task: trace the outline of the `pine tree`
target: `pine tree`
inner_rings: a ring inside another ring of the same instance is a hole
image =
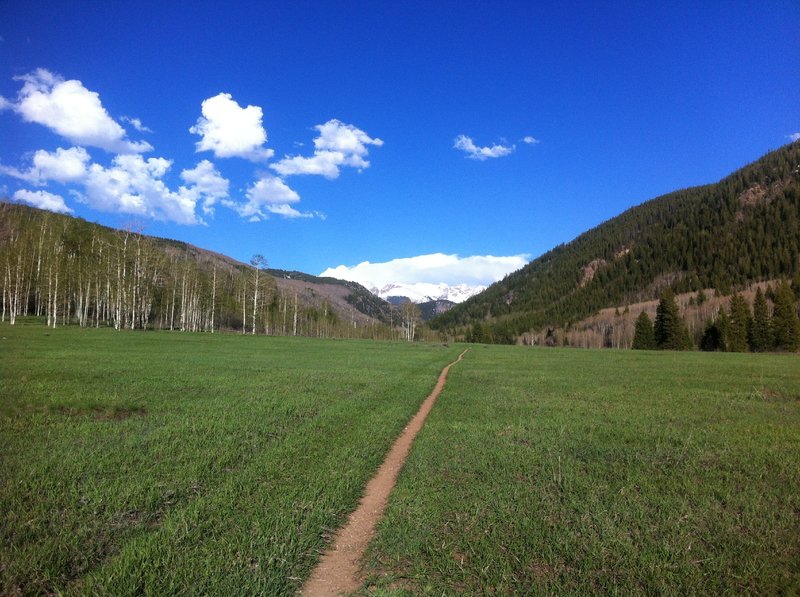
[[[752,324],[750,328],[749,339],[750,349],[755,352],[762,352],[769,349],[771,344],[771,329],[770,320],[766,298],[760,287],[756,291],[753,308],[753,317]]]
[[[719,350],[724,351],[728,351],[728,339],[730,328],[730,319],[725,309],[721,307],[714,324],[718,330],[720,339]]]
[[[800,322],[797,315],[793,293],[787,282],[783,280],[775,291],[775,303],[772,321],[774,334],[774,344],[777,349],[792,352],[797,351],[800,346]]]
[[[732,296],[730,303],[730,320],[727,341],[727,350],[731,352],[745,352],[747,349],[747,332],[750,325],[751,317],[749,307],[744,299],[740,294],[737,293]]]
[[[709,321],[705,329],[700,342],[700,349],[704,351],[712,351],[724,350],[724,343],[720,329],[716,322],[712,321]]]
[[[686,350],[691,348],[692,342],[685,324],[681,316],[672,291],[668,289],[664,293],[657,308],[654,329],[654,335],[657,348],[664,350]]]
[[[643,310],[635,322],[635,331],[632,348],[639,350],[651,350],[656,348],[653,324],[647,313]]]

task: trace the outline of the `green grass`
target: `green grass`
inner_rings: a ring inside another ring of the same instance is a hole
[[[475,346],[450,374],[449,382],[417,439],[368,554],[366,594],[747,594],[796,594],[800,589],[800,359],[795,355],[763,355],[590,351]]]
[[[455,357],[459,349],[428,345],[146,332],[126,332],[0,325],[0,593],[155,594],[292,594],[308,574],[325,542],[356,504],[364,487],[398,433],[433,387],[441,367]]]

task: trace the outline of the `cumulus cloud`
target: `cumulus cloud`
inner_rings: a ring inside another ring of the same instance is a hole
[[[325,123],[314,127],[319,134],[314,140],[315,149],[313,156],[287,156],[270,167],[283,176],[308,174],[324,176],[329,179],[338,178],[341,167],[352,167],[360,170],[370,167],[370,162],[366,160],[369,145],[382,146],[384,142],[378,138],[372,138],[362,130],[352,125],[343,123],[337,119],[332,119]]]
[[[83,202],[100,211],[124,213],[145,216],[153,219],[170,221],[182,224],[196,224],[200,222],[195,214],[196,204],[201,195],[197,188],[179,187],[178,191],[171,191],[162,179],[172,165],[172,161],[162,158],[150,158],[145,160],[139,155],[117,155],[112,162],[112,166],[107,168],[95,163],[89,167],[84,182],[84,193],[73,193]]]
[[[38,69],[32,73],[14,78],[24,82],[15,103],[4,100],[5,104],[21,116],[24,121],[38,123],[78,145],[97,147],[114,153],[139,153],[153,150],[152,146],[145,141],[135,142],[128,139],[125,129],[110,117],[100,100],[98,93],[86,89],[80,80],[67,80],[44,69]]]
[[[796,132],[786,136],[792,141],[790,142],[795,142],[800,141],[800,132]]]
[[[539,143],[539,140],[535,138],[532,136],[528,135],[528,136],[523,137],[522,141],[526,144],[530,145]]]
[[[119,118],[124,122],[131,124],[137,131],[144,133],[152,133],[153,131],[149,127],[145,126],[139,118],[124,116]]]
[[[251,221],[259,221],[267,218],[269,213],[273,213],[287,217],[299,217],[303,215],[289,205],[297,202],[301,199],[297,192],[292,189],[281,179],[277,177],[267,175],[260,178],[246,190],[247,203],[239,203],[229,200],[222,201],[223,205],[227,206]]]
[[[26,203],[35,207],[59,213],[72,213],[73,210],[66,205],[64,199],[59,195],[40,190],[36,191],[25,190],[23,189],[15,192],[13,196],[15,200]]]
[[[287,204],[277,204],[275,205],[268,205],[267,208],[271,213],[287,218],[307,218],[320,217],[325,218],[317,212],[301,212]]]
[[[415,283],[483,285],[487,285],[502,279],[505,275],[522,267],[528,262],[530,256],[526,254],[507,256],[494,256],[490,255],[462,257],[456,254],[435,253],[413,257],[393,259],[387,262],[373,263],[366,261],[353,266],[340,265],[326,270],[319,275],[358,282],[368,288],[384,286],[391,283],[415,284]]]
[[[50,181],[65,183],[80,181],[85,177],[87,165],[91,158],[83,147],[73,147],[68,149],[58,148],[55,152],[51,153],[44,150],[39,150],[34,153],[31,167],[24,171],[16,168],[0,165],[0,173],[20,179],[39,186],[43,185]]]
[[[260,106],[249,105],[244,109],[227,93],[221,93],[205,100],[201,104],[201,116],[189,131],[202,137],[196,144],[196,151],[212,151],[217,158],[239,157],[254,161],[263,161],[271,158],[275,152],[262,146],[267,140],[267,133],[262,124],[263,112]]]
[[[512,153],[515,149],[514,145],[509,146],[507,145],[498,144],[483,147],[477,146],[471,138],[463,134],[456,137],[454,141],[454,148],[464,151],[468,158],[483,161],[489,158],[497,158],[506,156]]]
[[[181,172],[181,178],[187,183],[191,185],[190,190],[196,194],[197,198],[202,200],[202,210],[207,215],[212,215],[214,212],[214,206],[218,201],[226,199],[229,195],[229,181],[223,177],[211,162],[207,160],[201,160],[194,169],[186,169]]]

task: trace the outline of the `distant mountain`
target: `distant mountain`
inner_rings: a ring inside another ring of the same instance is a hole
[[[463,337],[476,323],[482,327],[482,336],[497,342],[514,342],[521,334],[549,326],[564,328],[607,307],[655,299],[668,286],[678,293],[713,288],[724,294],[757,281],[793,276],[800,268],[800,147],[798,141],[770,153],[714,184],[681,190],[651,200],[633,208],[537,258],[503,280],[431,320],[431,327]]]
[[[485,290],[486,286],[470,286],[466,284],[449,285],[442,283],[438,284],[428,283],[392,283],[379,287],[373,287],[369,290],[377,296],[394,304],[398,304],[406,299],[419,304],[434,301],[448,301],[454,303],[460,303]]]
[[[457,304],[448,300],[433,300],[418,304],[421,312],[422,319],[427,322],[436,316],[445,313]]]

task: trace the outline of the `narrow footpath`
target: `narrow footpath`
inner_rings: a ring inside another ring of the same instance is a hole
[[[302,590],[302,595],[312,597],[338,596],[351,593],[359,589],[363,581],[359,574],[361,559],[380,519],[384,513],[389,496],[408,455],[412,444],[443,388],[450,368],[462,359],[469,348],[460,354],[457,359],[444,367],[433,390],[395,442],[376,474],[368,483],[359,505],[333,539],[331,547],[323,556]]]

